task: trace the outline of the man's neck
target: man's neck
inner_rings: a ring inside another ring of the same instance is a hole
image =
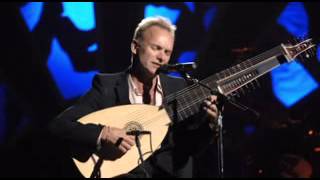
[[[149,76],[141,72],[141,71],[134,70],[130,72],[132,80],[135,85],[138,89],[140,93],[144,93],[145,90],[148,90],[149,92],[154,90],[157,80],[157,76]]]

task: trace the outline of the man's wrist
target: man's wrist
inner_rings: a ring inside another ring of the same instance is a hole
[[[105,141],[103,138],[105,135],[106,131],[109,131],[110,129],[110,127],[108,126],[104,126],[101,131],[97,140],[97,150],[99,151],[102,147],[102,140]]]

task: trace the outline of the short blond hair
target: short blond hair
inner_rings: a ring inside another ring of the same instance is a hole
[[[152,17],[148,17],[144,19],[140,22],[136,28],[134,33],[133,40],[137,40],[142,38],[143,36],[143,32],[150,27],[155,26],[157,26],[167,30],[172,33],[173,37],[175,37],[176,26],[168,19],[164,17],[160,16],[154,16]]]

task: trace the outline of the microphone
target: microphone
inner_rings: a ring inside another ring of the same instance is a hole
[[[195,70],[197,67],[196,63],[192,62],[187,62],[189,63],[184,63],[170,64],[166,64],[159,67],[157,71],[158,73],[163,72],[163,73],[174,72],[186,72]]]

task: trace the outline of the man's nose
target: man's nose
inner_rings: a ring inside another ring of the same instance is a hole
[[[165,56],[164,51],[163,53],[162,51],[157,54],[157,59],[161,62],[163,62],[165,60]]]

